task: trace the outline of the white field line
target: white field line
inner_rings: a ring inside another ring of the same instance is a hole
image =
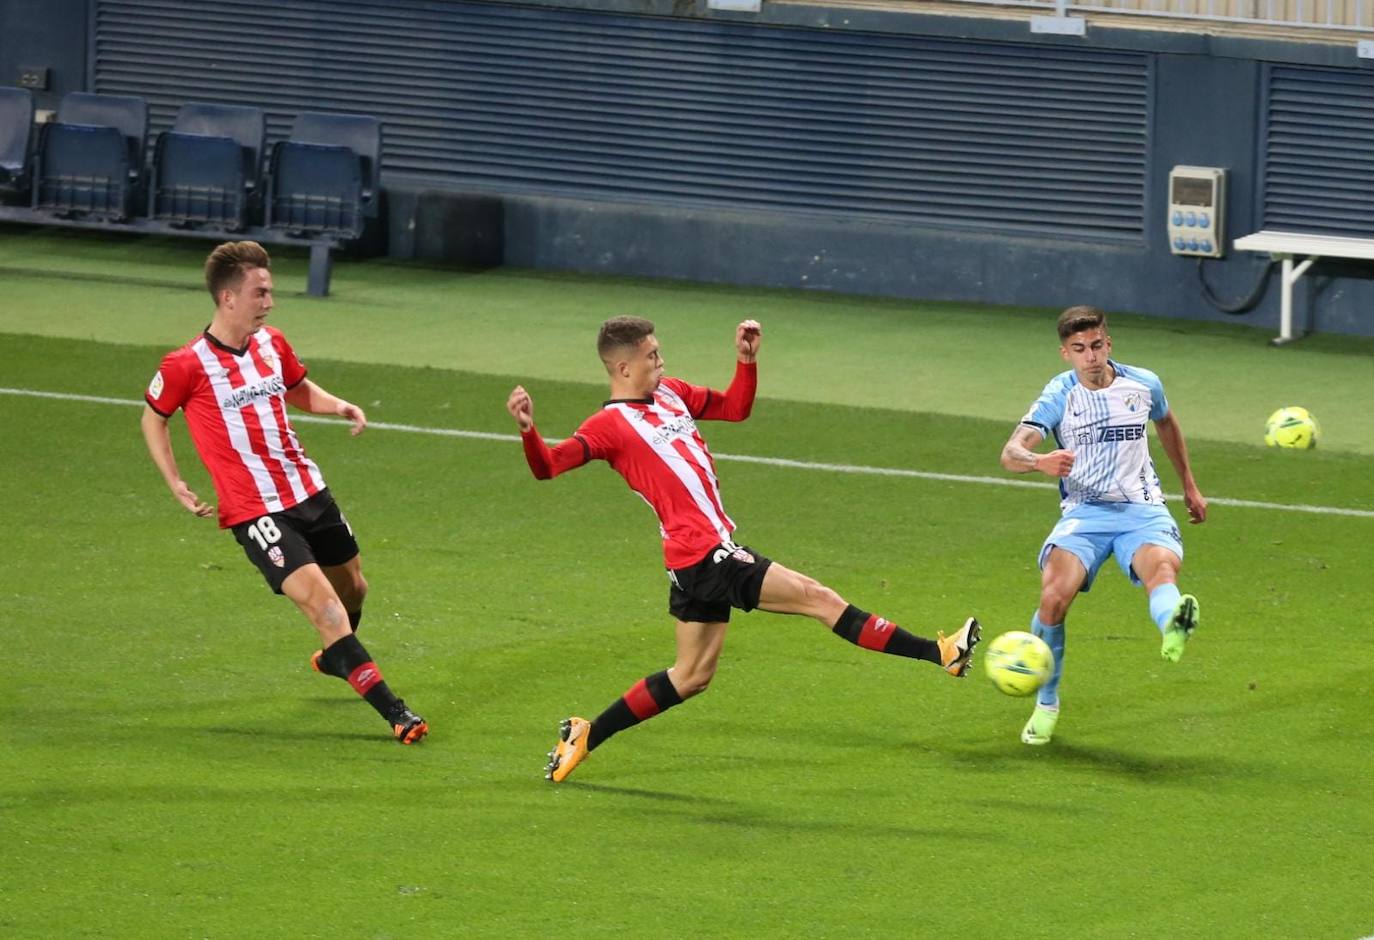
[[[1057,484],[1012,478],[978,476],[903,469],[801,461],[791,459],[715,453],[716,460],[767,465],[802,470],[895,477],[981,485],[1056,490]],[[1286,504],[1221,497],[1208,497],[1208,505],[1365,518],[1374,518],[1374,510],[1369,510],[1300,504]],[[369,421],[369,429],[504,442],[519,442],[519,435]],[[0,387],[0,394],[29,397],[137,407],[143,405],[143,401],[66,393]],[[342,424],[341,419],[293,413],[291,419],[296,422],[328,424]],[[1166,493],[1167,499],[1181,501],[1181,496]],[[552,446],[557,439],[546,439]]]

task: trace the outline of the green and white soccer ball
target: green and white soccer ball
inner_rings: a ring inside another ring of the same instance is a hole
[[[998,690],[1008,695],[1022,697],[1034,693],[1050,679],[1054,669],[1054,660],[1051,648],[1040,638],[1026,631],[1012,631],[1001,634],[991,641],[984,656],[985,670]]]
[[[1267,445],[1293,449],[1309,449],[1316,446],[1320,436],[1320,428],[1318,422],[1305,408],[1294,406],[1279,409],[1269,416],[1266,425],[1264,440]]]

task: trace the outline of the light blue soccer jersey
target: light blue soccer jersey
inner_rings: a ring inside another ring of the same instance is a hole
[[[1121,502],[1162,505],[1164,496],[1148,448],[1147,421],[1158,421],[1170,412],[1160,380],[1152,371],[1111,362],[1116,378],[1106,389],[1092,390],[1083,387],[1072,369],[1052,378],[1021,422],[1056,440],[1058,447],[1075,453],[1075,461],[1069,476],[1060,480],[1061,508],[1064,512],[1087,502]]]

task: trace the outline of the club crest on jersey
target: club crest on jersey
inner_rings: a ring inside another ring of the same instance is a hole
[[[1129,392],[1124,397],[1124,403],[1128,410],[1133,412],[1139,409],[1142,403],[1142,395],[1138,392]]]
[[[150,383],[148,389],[148,393],[151,398],[157,399],[161,396],[164,386],[164,379],[159,369],[155,374]]]
[[[269,548],[267,555],[270,561],[276,566],[280,568],[284,568],[284,554],[279,546],[274,545]]]

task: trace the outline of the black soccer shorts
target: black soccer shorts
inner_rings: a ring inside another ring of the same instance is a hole
[[[259,569],[275,594],[281,594],[284,580],[299,568],[312,563],[327,566],[344,564],[359,555],[359,548],[351,528],[327,489],[285,511],[275,512],[232,527],[235,538],[242,545],[247,556]]]
[[[729,621],[732,607],[747,612],[757,608],[764,576],[772,561],[748,548],[723,541],[695,565],[680,569],[668,569],[668,575],[671,583],[668,608],[671,615],[679,621],[712,623]]]

